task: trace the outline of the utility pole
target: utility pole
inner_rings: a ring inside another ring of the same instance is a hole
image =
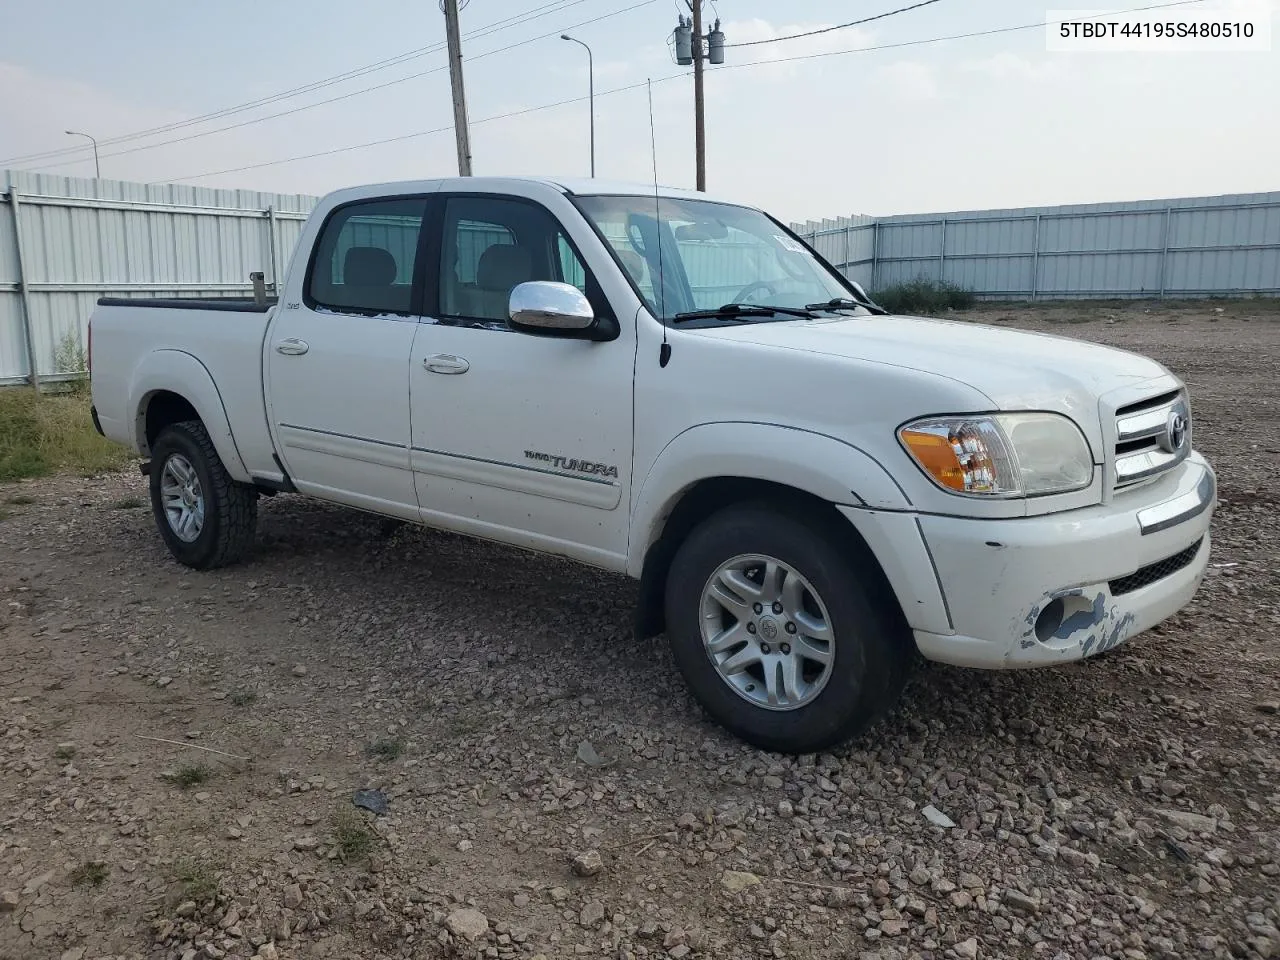
[[[457,149],[459,176],[471,177],[471,153],[468,122],[463,81],[458,0],[439,0],[446,19],[447,41],[454,113],[454,126]]]
[[[704,59],[709,59],[712,64],[724,63],[724,35],[717,20],[712,31],[704,36],[702,32],[702,0],[686,0],[691,9],[692,17],[687,23],[682,16],[675,32],[677,62],[683,65],[694,64],[695,134],[696,189],[702,192],[706,191],[705,143]]]
[[[705,193],[706,185],[705,158],[705,125],[702,29],[702,0],[691,0],[694,64],[695,134],[696,174],[696,189]]]

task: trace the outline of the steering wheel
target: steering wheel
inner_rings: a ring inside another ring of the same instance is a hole
[[[771,282],[765,281],[753,281],[741,289],[733,298],[731,302],[747,302],[749,295],[759,289],[766,289],[776,295],[778,291]]]

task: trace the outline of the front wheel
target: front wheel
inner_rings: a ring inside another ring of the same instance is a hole
[[[238,562],[252,548],[256,527],[258,492],[251,487],[235,482],[227,472],[203,424],[195,419],[164,427],[152,447],[152,464],[150,472],[150,493],[156,524],[171,553],[180,563],[198,569],[206,570]]]
[[[671,566],[666,589],[666,620],[675,662],[695,696],[717,722],[755,746],[786,753],[810,753],[838,744],[867,728],[894,704],[905,682],[911,645],[891,597],[884,594],[883,581],[815,521],[760,503],[727,508],[697,526],[680,548]]]

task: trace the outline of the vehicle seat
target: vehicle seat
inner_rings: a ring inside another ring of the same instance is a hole
[[[532,258],[528,250],[522,247],[508,244],[497,244],[487,248],[481,256],[477,264],[473,316],[505,322],[508,318],[509,297],[512,289],[519,284],[534,279]]]
[[[347,250],[344,259],[342,293],[348,304],[372,309],[404,311],[409,309],[410,285],[394,286],[397,270],[396,260],[390,252],[380,247],[356,246]]]

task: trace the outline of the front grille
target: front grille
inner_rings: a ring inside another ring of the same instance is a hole
[[[1191,451],[1191,431],[1189,407],[1183,391],[1172,391],[1121,408],[1115,413],[1116,437],[1114,452],[1114,489],[1119,490],[1153,479],[1182,462]],[[1176,446],[1171,442],[1170,423],[1179,416],[1185,425],[1181,444]]]
[[[1109,582],[1110,591],[1113,596],[1119,596],[1148,586],[1183,569],[1193,561],[1201,546],[1203,537],[1183,551],[1144,567],[1132,574]]]

